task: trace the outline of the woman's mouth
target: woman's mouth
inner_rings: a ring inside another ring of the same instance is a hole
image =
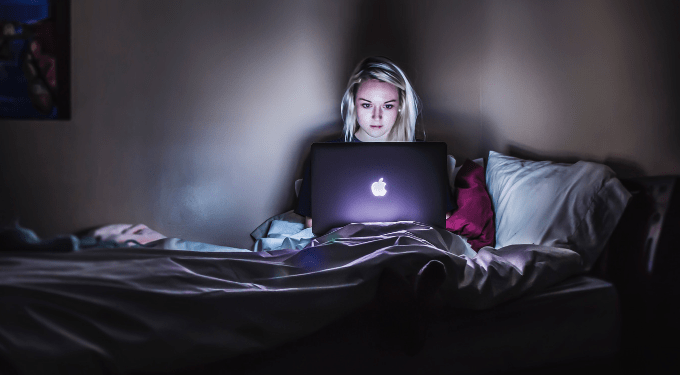
[[[371,125],[370,127],[373,129],[378,129],[382,128],[382,125]]]

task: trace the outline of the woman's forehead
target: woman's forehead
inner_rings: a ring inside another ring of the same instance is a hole
[[[378,79],[370,79],[372,80],[367,80],[361,83],[357,91],[357,99],[362,98],[374,101],[368,97],[371,97],[375,99],[384,99],[384,101],[391,100],[399,98],[399,91],[397,87],[390,83],[377,80]]]

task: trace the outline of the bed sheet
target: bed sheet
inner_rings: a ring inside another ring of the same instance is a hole
[[[465,240],[447,231],[410,222],[384,224],[351,224],[312,240],[307,248],[251,252],[201,252],[144,248],[94,249],[70,253],[0,253],[0,360],[20,373],[119,373],[175,371],[267,349],[312,333],[367,303],[374,297],[380,272],[387,267],[405,275],[415,273],[430,260],[438,260],[445,265],[448,275],[439,292],[453,308],[484,309],[554,284],[581,271],[581,257],[571,250],[531,245],[515,245],[500,249],[482,248],[474,259],[465,255]]]
[[[358,373],[363,374],[433,374],[452,373],[464,375],[518,373],[549,373],[557,367],[568,365],[573,369],[579,363],[585,366],[590,361],[613,357],[619,348],[621,325],[617,291],[611,283],[584,275],[578,275],[536,293],[522,297],[483,311],[438,309],[431,317],[424,347],[415,355],[404,355],[401,351],[391,350],[376,328],[379,324],[375,314],[353,314],[329,325],[318,332],[287,345],[260,353],[244,356],[205,368],[206,372],[246,375],[272,374],[284,369],[291,373],[314,373],[320,368],[330,368],[334,374]]]

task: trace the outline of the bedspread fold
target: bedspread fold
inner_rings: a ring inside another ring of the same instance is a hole
[[[465,240],[450,232],[411,222],[378,224],[351,224],[312,240],[306,248],[251,252],[202,252],[145,248],[91,249],[70,253],[30,253],[0,252],[0,358],[20,373],[48,373],[76,371],[90,374],[175,371],[273,347],[309,334],[373,300],[380,271],[388,268],[405,275],[413,274],[429,261],[438,259],[445,265],[448,276],[438,293],[454,307],[473,309],[487,308],[556,283],[581,271],[581,258],[576,252],[546,246],[514,245],[499,249],[485,247],[474,257],[467,256]]]

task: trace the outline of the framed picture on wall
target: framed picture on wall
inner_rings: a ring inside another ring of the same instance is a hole
[[[71,118],[70,65],[70,0],[0,0],[0,118],[23,119],[37,119],[58,120]]]

